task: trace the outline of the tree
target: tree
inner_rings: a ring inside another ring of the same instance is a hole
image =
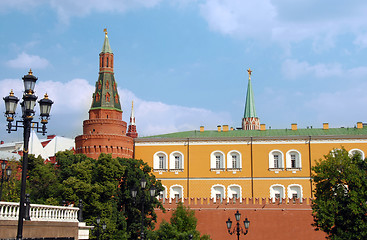
[[[358,153],[350,157],[344,148],[340,150],[336,148],[328,154],[324,156],[325,160],[316,161],[316,165],[311,169],[314,171],[313,178],[316,186],[315,193],[315,198],[312,204],[315,230],[321,230],[325,232],[329,239],[367,239],[367,164]]]
[[[160,182],[156,180],[155,176],[151,172],[151,168],[148,164],[141,160],[117,158],[125,168],[125,171],[121,178],[119,189],[118,202],[119,210],[125,213],[127,224],[127,230],[130,234],[130,239],[138,239],[141,231],[141,210],[142,203],[141,199],[144,198],[144,219],[143,219],[145,228],[143,232],[147,233],[147,229],[154,229],[154,222],[156,222],[157,216],[154,211],[154,208],[163,208],[163,207],[156,197],[164,189]],[[142,191],[140,188],[140,180],[144,177],[147,182],[146,189],[149,189],[153,184],[156,188],[156,192],[154,197],[151,197],[148,190]],[[131,191],[135,187],[139,190],[135,200],[132,198]]]
[[[185,240],[189,239],[189,235],[192,235],[194,240],[209,240],[211,239],[209,235],[200,236],[200,231],[196,230],[197,222],[194,211],[187,208],[181,203],[179,203],[176,209],[173,213],[169,224],[165,221],[162,222],[159,229],[157,231],[149,233],[150,239],[165,240]]]

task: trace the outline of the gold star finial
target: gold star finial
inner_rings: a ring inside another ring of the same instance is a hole
[[[249,75],[249,80],[251,80],[252,69],[251,71],[250,67],[247,71]]]
[[[104,28],[103,32],[104,30],[106,37],[107,35],[107,28]]]

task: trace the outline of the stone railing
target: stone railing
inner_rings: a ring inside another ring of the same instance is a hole
[[[30,204],[30,217],[32,221],[47,221],[70,222],[78,222],[78,214],[79,208],[75,207],[71,207],[55,206],[48,205]],[[18,220],[19,212],[19,203],[9,202],[0,202],[0,220]]]

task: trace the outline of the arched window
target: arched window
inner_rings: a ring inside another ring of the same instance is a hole
[[[296,199],[300,199],[301,202],[302,200],[303,195],[302,190],[302,186],[298,184],[291,184],[293,185],[289,185],[287,191],[288,189],[288,198],[291,199],[295,200]]]
[[[279,150],[274,150],[269,153],[269,170],[282,170],[284,167],[284,162],[283,153]]]
[[[210,160],[211,170],[217,171],[226,169],[225,168],[225,157],[224,153],[221,151],[215,151],[211,153]]]
[[[274,203],[276,199],[279,199],[279,201],[282,201],[283,198],[285,198],[285,190],[284,186],[279,184],[275,184],[270,187],[270,197]]]
[[[214,200],[214,202],[218,201],[222,202],[225,197],[225,187],[222,185],[218,185],[220,184],[212,186],[211,191],[211,198],[215,199]]]
[[[177,151],[170,153],[170,170],[176,171],[179,170],[183,170],[184,166],[184,156],[181,152]]]
[[[156,153],[155,152],[153,159],[153,170],[160,171],[166,171],[167,169],[167,162],[168,158],[166,153],[161,151]]]
[[[302,166],[301,161],[301,153],[299,151],[295,150],[289,150],[286,154],[286,168],[290,170],[301,170]]]
[[[236,184],[231,184],[233,185],[228,186],[228,198],[234,199],[232,200],[235,201],[240,200],[238,201],[242,202],[242,190],[240,186]]]
[[[167,187],[163,185],[162,185],[164,189],[164,190],[159,192],[158,199],[163,199],[163,202],[167,197]]]
[[[242,167],[242,162],[241,153],[239,151],[233,150],[227,154],[227,169],[230,170],[240,170]]]
[[[170,199],[175,199],[176,203],[178,200],[178,199],[182,199],[183,202],[183,187],[180,185],[174,185],[170,187]]]
[[[348,152],[350,157],[355,156],[353,155],[359,154],[363,160],[365,158],[364,153],[362,150],[358,149],[353,149]]]

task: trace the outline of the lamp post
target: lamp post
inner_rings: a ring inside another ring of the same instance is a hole
[[[2,174],[1,180],[0,195],[0,201],[2,200],[2,196],[3,182],[6,181],[8,181],[10,177],[12,170],[9,165],[7,169],[6,168],[7,163],[4,159],[1,164]],[[4,179],[5,173],[6,171],[6,176],[5,181]]]
[[[237,209],[237,211],[235,214],[235,218],[237,223],[235,227],[231,231],[232,226],[232,222],[229,217],[227,221],[226,221],[228,232],[231,235],[235,233],[236,233],[237,237],[237,240],[241,239],[239,238],[242,232],[244,236],[245,235],[248,233],[248,230],[250,222],[246,217],[244,222],[245,232],[243,229],[240,225],[240,221],[241,215]]]
[[[97,240],[98,240],[102,239],[100,238],[101,234],[100,229],[100,221],[101,221],[100,217],[97,217],[96,220],[96,234]],[[105,231],[107,226],[105,222],[103,222],[102,225],[102,235],[103,237],[103,232]]]
[[[147,182],[144,176],[143,176],[140,181],[141,191],[140,200],[142,205],[141,216],[141,238],[139,239],[145,239],[144,230],[144,214],[145,196],[145,191]],[[132,197],[134,198],[134,202],[135,201],[138,191],[138,190],[135,186],[131,191]],[[154,186],[151,186],[151,187],[149,190],[150,197],[154,197],[155,195],[156,190]]]
[[[46,93],[44,98],[39,101],[41,122],[42,126],[39,125],[39,122],[32,122],[35,112],[34,108],[38,97],[34,93],[35,84],[38,78],[34,76],[31,69],[28,74],[23,76],[24,87],[23,100],[20,104],[22,111],[22,121],[16,121],[15,125],[12,124],[19,99],[14,94],[12,90],[8,96],[4,97],[6,111],[5,114],[8,122],[7,129],[8,133],[12,131],[17,131],[18,128],[23,128],[24,149],[23,150],[22,175],[21,182],[20,205],[17,235],[16,239],[19,240],[23,238],[23,220],[25,216],[25,201],[26,179],[28,163],[28,148],[31,128],[36,129],[38,133],[46,134],[46,124],[48,123],[49,115],[53,102],[48,97]]]

